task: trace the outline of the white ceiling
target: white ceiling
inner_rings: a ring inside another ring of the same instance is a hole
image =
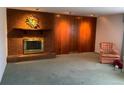
[[[71,13],[72,15],[85,16],[91,16],[89,15],[94,14],[96,16],[106,15],[119,14],[123,14],[124,12],[124,7],[16,7],[12,8],[15,9],[28,10],[35,11],[37,10],[35,9],[40,9],[36,11],[47,12],[58,13],[64,14],[68,14]]]

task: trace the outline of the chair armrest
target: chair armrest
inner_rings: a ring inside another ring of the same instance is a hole
[[[113,53],[118,54],[119,54],[119,50],[117,49],[113,49]]]
[[[114,44],[112,49],[113,53],[118,54],[119,54],[119,50]]]

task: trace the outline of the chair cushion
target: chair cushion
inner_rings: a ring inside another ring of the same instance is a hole
[[[119,58],[120,56],[117,54],[103,54],[100,56],[104,57],[108,57],[112,58],[115,57]]]

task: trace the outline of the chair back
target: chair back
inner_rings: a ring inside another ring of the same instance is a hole
[[[107,53],[112,53],[113,49],[112,51],[113,47],[113,43],[109,42],[104,42],[100,43],[100,49],[104,50],[103,51],[103,52],[109,54]]]

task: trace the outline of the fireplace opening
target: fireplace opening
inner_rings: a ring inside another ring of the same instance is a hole
[[[43,38],[27,38],[29,39],[24,39],[24,54],[38,53],[45,51],[44,50],[44,42]]]

